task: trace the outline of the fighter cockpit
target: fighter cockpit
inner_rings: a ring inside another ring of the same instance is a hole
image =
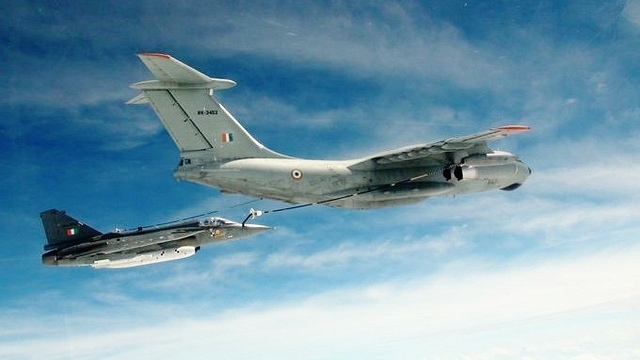
[[[200,225],[204,227],[217,227],[227,225],[232,223],[234,222],[218,217],[212,217],[200,221]]]

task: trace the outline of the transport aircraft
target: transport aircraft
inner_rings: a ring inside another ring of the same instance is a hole
[[[133,84],[132,88],[142,91],[128,104],[150,104],[179,149],[181,159],[174,173],[175,178],[218,188],[225,193],[239,193],[256,197],[280,200],[295,204],[321,204],[338,207],[365,209],[414,203],[433,196],[451,196],[497,189],[511,191],[522,185],[531,173],[531,169],[513,153],[489,149],[488,142],[529,131],[529,126],[519,125],[501,126],[473,134],[404,147],[355,159],[341,160],[321,160],[296,158],[270,150],[255,139],[214,96],[215,92],[233,87],[237,84],[232,80],[210,77],[176,59],[169,55],[157,53],[143,53],[138,56],[156,79]]]

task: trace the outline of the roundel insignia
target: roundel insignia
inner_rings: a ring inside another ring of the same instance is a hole
[[[303,175],[303,174],[300,170],[296,169],[293,169],[291,172],[291,176],[294,180],[298,180],[302,179]]]

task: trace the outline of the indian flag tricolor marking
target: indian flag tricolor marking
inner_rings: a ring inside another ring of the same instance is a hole
[[[233,140],[233,134],[231,133],[223,133],[221,137],[223,143],[224,142],[232,142]]]
[[[76,228],[69,228],[66,230],[66,234],[68,237],[73,236],[78,234],[78,229]]]

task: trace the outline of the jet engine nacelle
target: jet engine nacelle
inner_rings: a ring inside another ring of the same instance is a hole
[[[492,151],[491,153],[483,154],[478,154],[469,156],[463,159],[461,163],[465,165],[472,166],[485,166],[500,165],[509,164],[514,162],[518,160],[517,156],[511,153],[503,151]]]
[[[517,172],[517,167],[515,163],[498,165],[488,166],[477,166],[469,167],[465,166],[461,167],[462,176],[457,179],[459,180],[482,180],[489,179],[493,180],[498,179],[505,179],[512,178]]]
[[[119,259],[105,259],[96,261],[90,265],[94,268],[126,268],[146,265],[180,259],[192,256],[199,250],[199,247],[191,246],[182,246],[177,248],[160,250],[139,254],[129,258]]]

